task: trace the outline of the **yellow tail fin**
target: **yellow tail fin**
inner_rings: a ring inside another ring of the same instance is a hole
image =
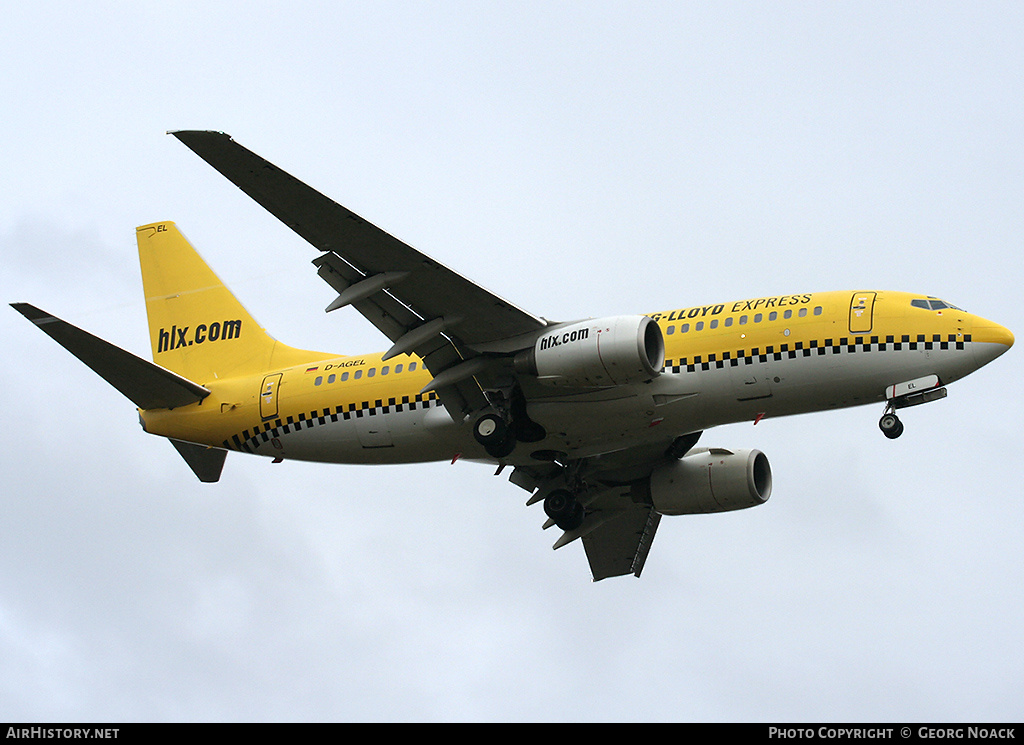
[[[171,221],[137,227],[137,237],[154,362],[197,382],[258,373],[322,359],[330,355],[292,348],[277,342],[258,324],[203,260]]]

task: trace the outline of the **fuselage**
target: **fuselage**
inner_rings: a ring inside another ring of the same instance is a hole
[[[1014,336],[1001,326],[924,295],[887,291],[842,291],[778,296],[683,308],[649,314],[660,326],[666,347],[663,372],[646,383],[589,390],[566,390],[534,386],[528,401],[528,415],[548,432],[545,440],[520,447],[506,460],[511,463],[533,463],[533,453],[558,451],[583,458],[733,422],[813,412],[885,401],[888,386],[933,375],[946,386],[1007,351]],[[145,431],[186,441],[272,457],[342,463],[403,463],[456,458],[488,459],[467,428],[453,421],[433,392],[419,393],[432,377],[418,358],[404,354],[384,362],[381,354],[334,357],[250,376],[202,382],[212,393],[201,402],[177,409],[140,411]]]
[[[662,516],[718,513],[759,506],[771,496],[772,476],[767,456],[758,449],[696,446],[705,430],[721,425],[885,402],[877,425],[887,439],[899,438],[905,429],[896,411],[945,397],[947,386],[1003,354],[1015,341],[1007,329],[935,298],[902,292],[864,291],[802,293],[556,323],[517,307],[399,240],[218,132],[182,131],[174,135],[321,253],[313,261],[318,276],[337,294],[325,310],[353,309],[392,343],[385,353],[341,356],[288,346],[268,334],[170,220],[136,228],[152,363],[26,302],[11,306],[134,403],[145,431],[168,438],[197,478],[206,484],[219,481],[229,449],[284,460],[378,464],[469,459],[510,468],[509,482],[530,493],[527,505],[543,503],[544,527],[561,529],[554,549],[581,539],[594,579],[641,573]]]

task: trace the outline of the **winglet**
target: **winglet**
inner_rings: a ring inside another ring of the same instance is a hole
[[[180,130],[170,130],[166,131],[166,134],[172,135],[181,140],[183,136],[188,137],[191,135],[206,135],[224,137],[232,139],[227,133],[221,131],[209,130],[193,130],[184,129]]]

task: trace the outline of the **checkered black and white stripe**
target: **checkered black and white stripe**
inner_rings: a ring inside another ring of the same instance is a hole
[[[383,400],[356,402],[287,417],[270,419],[254,429],[248,429],[223,442],[223,447],[227,449],[251,453],[259,444],[268,442],[273,438],[335,422],[409,411],[424,410],[428,408],[442,406],[440,401],[432,390],[425,394]]]
[[[681,358],[677,360],[666,360],[663,371],[675,373],[703,371],[759,362],[778,361],[816,355],[882,352],[908,350],[915,351],[919,350],[948,349],[964,350],[966,344],[971,342],[971,335],[958,336],[951,334],[944,338],[938,334],[932,335],[930,341],[923,333],[912,340],[910,335],[903,335],[898,342],[893,335],[886,336],[883,342],[879,336],[860,336],[825,339],[821,341],[797,342],[791,345],[783,344],[776,349],[774,345],[733,352],[727,351],[719,354],[697,355],[692,358]]]

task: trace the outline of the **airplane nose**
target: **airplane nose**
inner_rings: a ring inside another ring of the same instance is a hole
[[[1014,336],[1010,330],[996,323],[979,318],[974,324],[972,338],[976,359],[979,365],[984,365],[1006,352],[1014,344]]]
[[[974,325],[973,340],[988,343],[1000,344],[1008,349],[1014,344],[1014,336],[1010,330],[998,324],[991,322],[982,322],[984,323]]]

